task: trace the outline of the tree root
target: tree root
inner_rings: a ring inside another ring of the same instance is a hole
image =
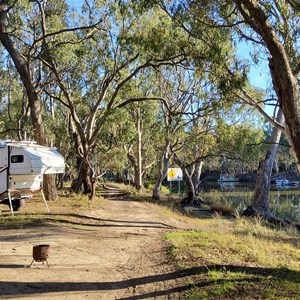
[[[209,205],[212,203],[200,197],[196,196],[194,197],[188,196],[184,198],[180,202],[182,206],[190,206],[201,207],[203,205]]]

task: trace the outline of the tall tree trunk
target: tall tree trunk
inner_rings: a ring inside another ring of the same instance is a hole
[[[296,164],[297,168],[298,174],[300,174],[300,138],[299,140],[300,132],[300,116],[299,97],[297,79],[293,77],[294,81],[291,79],[284,82],[281,77],[280,70],[276,70],[274,64],[278,64],[271,58],[269,64],[272,77],[273,85],[279,101],[282,110],[284,115],[286,126],[287,127],[285,131],[288,140],[291,146],[291,151],[295,159]]]
[[[85,195],[89,195],[90,199],[92,199],[93,193],[93,188],[92,179],[90,175],[90,168],[88,164],[81,159],[78,159],[78,168],[77,166],[78,172],[78,176],[73,181],[70,189],[76,193],[81,193]]]
[[[200,161],[196,161],[193,167],[192,181],[194,186],[195,192],[198,193],[199,189],[200,182],[200,178],[202,170],[203,161],[202,160]],[[194,156],[195,157],[197,157],[198,150],[198,146],[195,145],[193,150]]]
[[[76,193],[82,193],[85,195],[89,195],[90,199],[92,199],[94,195],[91,174],[92,172],[88,163],[88,152],[87,150],[88,146],[86,140],[81,139],[79,134],[76,129],[73,118],[69,114],[69,130],[71,131],[73,140],[75,144],[75,147],[77,155],[77,178],[74,179],[71,185],[70,190]]]
[[[281,136],[282,132],[277,129],[274,126],[271,138],[271,145],[269,150],[264,160],[261,161],[259,165],[256,183],[255,189],[252,202],[251,207],[248,208],[248,214],[252,208],[254,214],[258,214],[270,218],[271,214],[269,206],[269,196],[271,180],[272,172],[276,157],[278,146]],[[282,110],[279,110],[278,115],[277,113],[276,121],[280,124],[284,123],[284,119]]]
[[[127,148],[124,144],[124,148],[127,154],[127,157],[130,164],[134,170],[134,175],[132,176],[133,175],[128,172],[128,173],[130,177],[133,181],[133,185],[137,188],[137,179],[136,179],[138,172],[138,165],[137,165],[135,157],[133,156],[131,152],[132,148],[132,145],[131,145]]]
[[[203,161],[199,161],[201,162],[197,162],[195,166],[195,170],[193,175],[192,178],[193,184],[195,188],[196,192],[198,192],[199,191],[200,179],[202,171]]]
[[[29,64],[19,52],[15,46],[9,35],[6,30],[7,12],[4,8],[5,8],[3,3],[0,7],[0,39],[2,44],[9,54],[12,59],[24,86],[26,90],[26,92],[29,102],[31,117],[32,125],[34,129],[34,134],[36,142],[41,145],[46,145],[46,140],[42,120],[42,109],[41,104],[36,91],[35,86],[32,81],[32,77],[29,68]],[[54,176],[48,175],[44,181],[45,192],[45,196],[47,200],[56,200],[58,197],[55,184],[55,180]],[[50,187],[46,186],[50,183]]]
[[[127,157],[131,165],[134,169],[134,185],[137,191],[141,191],[143,188],[143,182],[142,180],[143,176],[142,155],[142,131],[141,112],[139,107],[137,110],[135,124],[137,132],[136,155],[136,157],[133,156],[131,152],[132,148],[132,144],[127,148],[125,145],[124,148],[127,154]]]
[[[141,116],[141,112],[139,107],[137,110],[137,118],[136,123],[138,139],[137,142],[137,166],[136,183],[136,187],[137,191],[141,191],[143,189],[142,174],[142,131]]]
[[[46,173],[43,177],[43,189],[45,197],[48,200],[57,200],[58,198],[58,194],[56,184],[56,179],[55,175],[47,174]]]
[[[170,143],[168,142],[162,151],[162,154],[159,162],[158,171],[158,176],[155,183],[153,190],[152,198],[156,200],[159,200],[160,198],[160,194],[163,180],[166,178],[169,166],[169,164],[171,156],[169,153],[170,151]]]

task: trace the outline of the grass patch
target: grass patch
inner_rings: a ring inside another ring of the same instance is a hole
[[[0,229],[2,230],[15,229],[21,229],[25,227],[38,227],[44,225],[44,218],[43,216],[31,215],[16,215],[13,217],[0,217]]]
[[[15,229],[21,229],[27,227],[35,227],[48,226],[49,224],[58,223],[67,225],[69,224],[73,226],[82,226],[91,224],[93,222],[92,218],[88,219],[84,213],[94,210],[100,209],[104,201],[102,197],[96,197],[92,200],[89,200],[87,196],[64,193],[60,193],[58,201],[46,201],[51,212],[48,212],[40,193],[35,193],[32,199],[26,200],[24,206],[19,210],[21,211],[14,212],[14,217],[11,216],[9,206],[5,205],[1,205],[0,209],[2,210],[2,216],[0,216],[0,230]]]
[[[275,230],[266,227],[258,220],[251,222],[244,219],[239,219],[234,221],[217,218],[207,220],[199,220],[199,230],[179,231],[170,233],[165,236],[170,245],[170,257],[175,261],[180,269],[187,274],[193,275],[193,282],[186,286],[183,299],[247,299],[300,299],[300,253],[299,249],[300,241],[299,235],[290,232]]]

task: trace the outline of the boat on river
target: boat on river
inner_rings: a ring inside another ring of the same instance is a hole
[[[239,180],[239,179],[231,175],[221,174],[219,180],[218,178],[218,182],[222,183],[233,182],[238,182]]]
[[[300,183],[297,181],[292,181],[285,179],[277,179],[276,181],[275,179],[275,184],[278,186],[296,186]]]

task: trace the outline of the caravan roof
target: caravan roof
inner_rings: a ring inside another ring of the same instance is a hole
[[[36,145],[38,144],[34,141],[23,141],[7,140],[0,140],[0,148],[4,148],[8,146],[14,145],[14,146],[18,145],[20,146],[24,145],[22,146],[32,145]],[[40,146],[43,147],[45,146]]]
[[[49,174],[64,173],[65,164],[63,156],[54,148],[38,145],[32,141],[0,141],[0,148],[11,147],[10,155],[11,159],[10,168],[10,174]],[[24,158],[20,161],[16,160],[15,163],[11,157],[23,156]]]

